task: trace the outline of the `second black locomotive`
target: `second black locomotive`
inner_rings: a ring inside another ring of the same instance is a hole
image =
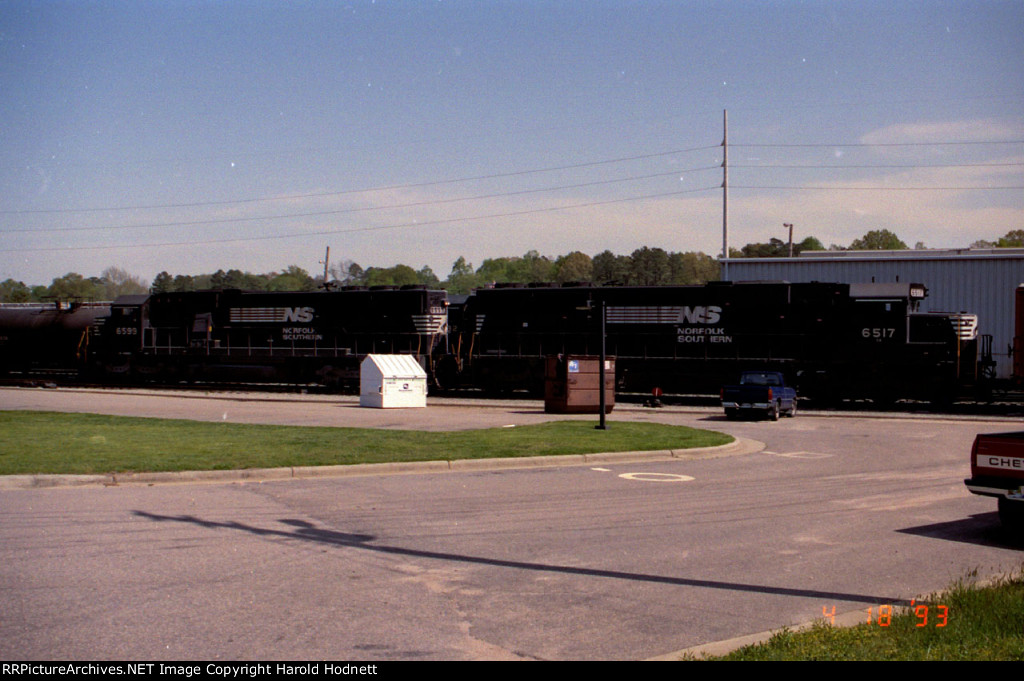
[[[539,392],[545,356],[567,354],[596,355],[600,341],[600,314],[605,314],[607,354],[615,356],[619,390],[644,393],[659,387],[666,393],[711,394],[746,369],[783,371],[803,396],[823,398],[868,397],[879,399],[951,395],[959,385],[973,381],[976,341],[972,333],[957,333],[970,325],[969,315],[918,314],[915,307],[927,293],[922,285],[854,285],[827,283],[719,283],[697,286],[647,287],[510,287],[476,291],[452,323],[452,344],[460,349],[461,378],[468,385],[500,390],[516,388]]]

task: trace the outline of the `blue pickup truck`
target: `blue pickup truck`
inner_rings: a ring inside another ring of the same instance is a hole
[[[727,418],[736,418],[742,413],[756,414],[762,413],[773,421],[777,421],[781,413],[791,418],[797,413],[797,395],[794,389],[787,387],[782,373],[770,371],[748,371],[742,373],[739,385],[724,386],[721,390],[721,401]]]

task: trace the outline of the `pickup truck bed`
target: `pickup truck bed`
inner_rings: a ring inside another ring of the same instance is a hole
[[[975,494],[997,498],[1000,518],[1003,524],[1008,527],[1024,530],[1024,431],[1018,432],[991,434],[979,434],[974,443],[971,454],[971,478],[964,480],[969,491]]]

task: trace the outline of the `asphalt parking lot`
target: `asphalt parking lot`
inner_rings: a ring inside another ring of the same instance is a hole
[[[575,463],[565,466],[281,480],[244,479],[214,484],[127,485],[0,490],[0,585],[7,597],[0,625],[0,655],[6,659],[619,659],[674,658],[681,649],[741,638],[813,620],[826,608],[858,618],[864,609],[937,591],[973,569],[981,576],[1013,570],[1024,554],[1001,530],[991,500],[972,496],[963,487],[969,448],[975,433],[1017,428],[1015,421],[922,416],[800,414],[795,420],[729,422],[715,410],[617,408],[610,420],[647,420],[720,430],[759,444],[756,450],[723,457]],[[3,408],[79,411],[245,422],[445,429],[531,423],[550,419],[536,403],[441,403],[414,412],[359,409],[351,398],[186,395],[3,389]]]

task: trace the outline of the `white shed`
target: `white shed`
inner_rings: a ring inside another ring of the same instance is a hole
[[[368,355],[360,365],[360,406],[379,408],[395,408],[426,407],[426,373],[414,357],[407,355]]]

